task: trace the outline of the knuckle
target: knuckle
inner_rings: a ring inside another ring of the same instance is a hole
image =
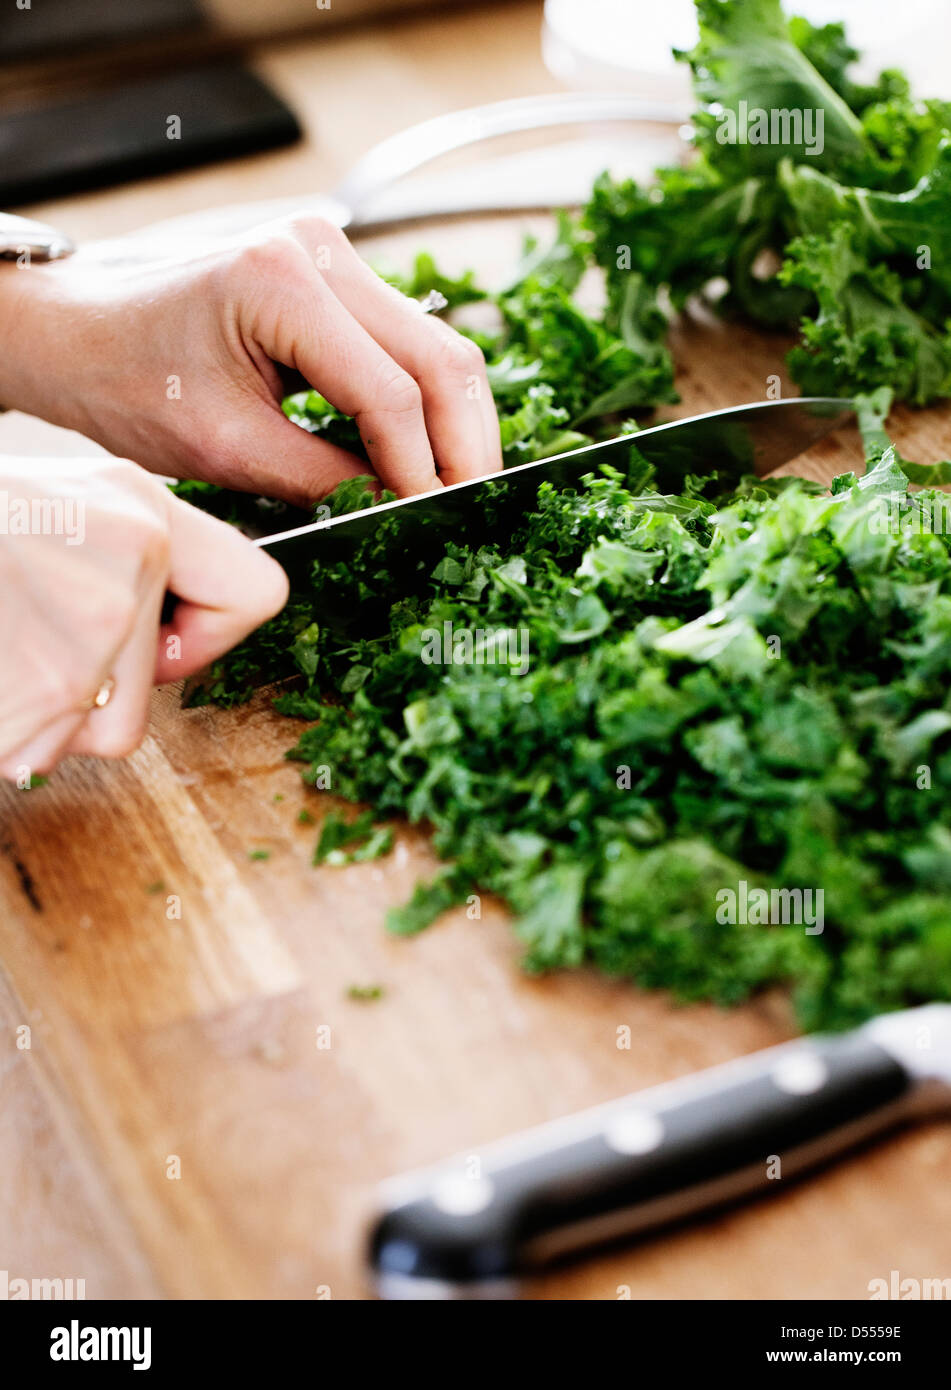
[[[135,585],[143,579],[152,579],[169,571],[171,558],[170,526],[164,506],[157,508],[155,496],[136,497],[139,504],[133,508],[126,506],[116,518],[111,534],[114,553],[124,559],[124,572],[130,587],[121,582],[111,585],[108,592],[97,606],[97,620],[102,630],[114,635],[118,627],[121,636],[131,629],[135,608]]]
[[[345,235],[337,225],[324,216],[306,211],[302,211],[292,215],[288,220],[287,225],[289,229],[309,242],[315,241],[333,246],[340,246],[347,242]]]
[[[378,408],[393,413],[403,415],[422,411],[422,394],[419,386],[412,376],[401,369],[385,373],[382,377],[377,392]]]
[[[107,602],[101,605],[96,621],[96,630],[100,637],[114,649],[123,642],[133,629],[137,615],[137,605],[133,593],[123,586],[111,594]]]
[[[432,348],[431,361],[436,372],[464,378],[483,372],[485,367],[484,357],[478,346],[471,340],[453,331],[452,333],[440,333]]]
[[[129,460],[121,458],[104,459],[99,471],[101,479],[126,500],[132,499],[138,506],[138,514],[153,517],[159,525],[163,516],[166,491],[165,485],[139,465]]]
[[[301,254],[301,249],[290,234],[274,233],[263,239],[245,245],[238,253],[234,267],[237,274],[256,280],[284,280],[294,269],[296,262]]]
[[[130,529],[130,537],[138,562],[139,574],[150,577],[166,573],[170,566],[171,543],[169,526],[166,519],[150,511],[146,511],[136,518]],[[115,601],[120,612],[126,603],[134,603],[133,594],[116,595]]]

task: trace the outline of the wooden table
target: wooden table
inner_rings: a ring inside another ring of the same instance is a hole
[[[456,911],[415,940],[385,936],[382,914],[436,865],[422,832],[401,827],[390,859],[343,869],[310,867],[316,827],[297,822],[301,808],[319,818],[336,802],[302,787],[297,768],[281,759],[299,728],[260,699],[239,711],[181,710],[176,688],[156,691],[149,736],[125,765],[75,759],[35,792],[0,791],[0,1264],[11,1276],[85,1278],[87,1297],[364,1297],[362,1242],[376,1181],[396,1171],[480,1145],[510,1131],[787,1038],[795,1030],[778,994],[728,1013],[704,1006],[685,1008],[585,973],[530,980],[518,971],[518,949],[501,906],[490,902],[480,923]],[[527,1292],[541,1298],[865,1298],[871,1278],[948,1274],[951,1132],[937,1123],[900,1136],[764,1201],[540,1277]],[[537,5],[518,5],[491,25],[480,12],[338,35],[321,45],[265,50],[260,66],[313,122],[306,147],[41,209],[81,236],[142,223],[159,214],[325,184],[389,126],[461,104],[550,86],[537,57]],[[692,319],[675,332],[684,411],[764,397],[767,374],[782,371],[783,342]],[[451,263],[511,254],[511,222],[444,229],[438,240]],[[899,416],[898,433],[912,457],[948,453],[949,412]],[[0,447],[77,449],[77,440],[10,416],[0,426]],[[824,478],[857,462],[856,441],[844,436],[816,449],[801,470]],[[383,985],[383,998],[362,1004],[348,996],[350,986]],[[397,258],[420,238],[406,232],[386,246]],[[619,1026],[630,1027],[630,1050],[617,1048]]]

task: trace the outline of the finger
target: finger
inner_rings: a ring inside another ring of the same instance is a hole
[[[135,624],[129,638],[114,658],[110,673],[114,685],[111,697],[106,705],[91,710],[79,729],[75,731],[66,751],[71,754],[84,754],[110,758],[125,757],[139,746],[146,730],[150,693],[154,676],[156,636],[165,589],[165,573],[158,573],[142,596]]]
[[[24,746],[0,760],[0,776],[12,780],[20,780],[25,777],[49,774],[66,753],[72,740],[87,718],[88,712],[82,708],[54,718]]]
[[[393,359],[406,369],[420,387],[427,430],[442,482],[449,483],[502,470],[502,459],[498,417],[488,380],[484,357],[477,345],[443,322],[422,313],[418,304],[381,279],[359,256],[342,232],[306,218],[294,223],[295,233],[312,254],[319,255],[318,266],[334,294]]]
[[[276,561],[228,524],[213,518],[169,495],[170,546],[168,587],[180,600],[171,622],[161,628],[153,676],[156,683],[180,679],[199,671],[280,610],[286,602],[289,588],[286,574]]]
[[[355,418],[364,446],[375,471],[385,485],[404,497],[440,486],[427,432],[420,389],[413,377],[395,362],[345,308],[298,248],[297,252],[306,268],[300,271],[290,297],[284,282],[280,292],[266,296],[257,304],[251,327],[255,340],[272,359],[297,370],[338,409]],[[287,281],[286,256],[281,280]]]
[[[441,480],[448,484],[503,471],[499,417],[488,380],[484,356],[475,343],[459,334],[450,325],[420,312],[422,321],[435,341],[424,364],[412,364],[413,375],[419,370],[426,418]],[[407,301],[413,314],[412,301]]]

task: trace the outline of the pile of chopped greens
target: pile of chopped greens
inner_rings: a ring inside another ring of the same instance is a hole
[[[314,860],[339,865],[386,853],[393,836],[378,823],[398,814],[429,826],[444,868],[389,917],[391,930],[410,935],[474,893],[495,892],[511,906],[530,970],[586,965],[688,998],[733,1003],[774,984],[791,991],[803,1027],[845,1027],[877,1012],[951,994],[951,501],[934,488],[951,480],[951,463],[927,468],[899,458],[883,428],[892,392],[919,405],[950,392],[951,106],[914,102],[898,72],[863,88],[847,75],[854,56],[841,27],[784,20],[777,0],[697,0],[701,40],[688,56],[700,102],[693,159],[647,188],[602,177],[580,222],[562,216],[553,248],[530,245],[513,285],[493,298],[500,326],[474,335],[486,353],[509,464],[631,429],[628,469],[604,468],[569,491],[541,483],[533,510],[499,525],[491,486],[474,492],[466,544],[436,530],[392,569],[401,512],[389,513],[344,561],[320,564],[281,614],[212,668],[195,698],[235,704],[261,685],[290,678],[275,707],[308,722],[290,756],[306,763],[305,780],[368,808],[356,820],[326,819]],[[803,326],[789,368],[807,393],[860,393],[868,471],[838,478],[830,491],[802,481],[724,478],[696,460],[696,472],[670,496],[639,453],[627,414],[674,398],[667,315],[719,280],[718,309],[767,327]],[[824,108],[824,152],[718,141],[718,115],[741,100],[763,108]],[[717,920],[718,892],[739,886],[823,890],[823,930]],[[286,400],[289,418],[360,455],[357,427],[313,391]],[[401,287],[414,296],[438,288],[455,307],[486,297],[470,275],[451,281],[423,254]],[[476,661],[423,659],[433,633],[476,633]],[[596,319],[572,295],[591,264],[605,272],[606,303]],[[192,483],[189,499],[239,521],[243,506],[232,495]],[[499,632],[528,641],[529,662],[485,657]],[[330,501],[337,514],[371,503],[364,481],[351,479]],[[764,279],[763,256],[772,253],[780,270]]]

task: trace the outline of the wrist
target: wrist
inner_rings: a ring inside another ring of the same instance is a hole
[[[0,355],[0,409],[13,407],[29,411],[34,408],[28,403],[30,378],[38,375],[36,368],[37,344],[30,329],[24,323],[21,296],[26,287],[23,276],[14,272],[31,271],[35,265],[58,261],[71,255],[76,248],[67,236],[46,224],[0,212]]]
[[[57,392],[52,390],[48,349],[51,337],[43,307],[48,297],[45,277],[48,268],[34,264],[26,266],[14,261],[0,260],[0,407],[38,415],[57,423],[55,407]]]
[[[0,406],[4,409],[27,409],[26,398],[29,393],[27,383],[30,329],[24,319],[24,293],[28,287],[23,283],[29,278],[29,272],[15,261],[0,261]]]

